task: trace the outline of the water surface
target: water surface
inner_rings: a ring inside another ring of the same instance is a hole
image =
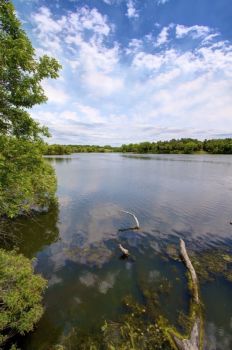
[[[101,326],[105,319],[117,320],[122,312],[121,299],[131,293],[137,300],[143,302],[139,286],[143,281],[154,285],[159,278],[167,278],[171,283],[173,292],[163,301],[163,311],[172,323],[176,323],[178,310],[188,311],[188,298],[185,268],[181,263],[162,259],[163,252],[169,243],[178,246],[179,237],[183,237],[189,250],[201,250],[226,245],[231,248],[232,227],[229,223],[232,219],[232,156],[194,155],[154,155],[92,154],[75,154],[47,159],[55,168],[58,180],[58,191],[59,207],[28,220],[22,219],[16,221],[13,229],[18,232],[20,250],[28,257],[36,257],[35,269],[49,280],[49,287],[45,295],[45,313],[34,332],[24,338],[23,349],[46,350],[59,343],[60,336],[67,333],[74,327],[90,332]],[[231,297],[232,285],[222,279],[202,285],[202,297],[205,304],[206,350],[232,350],[232,301]],[[126,210],[134,212],[140,221],[141,229],[137,231],[121,230],[134,225],[133,219],[120,210]],[[131,252],[133,260],[119,260],[118,243],[122,243]]]

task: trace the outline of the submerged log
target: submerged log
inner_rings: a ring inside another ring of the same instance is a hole
[[[185,242],[180,238],[180,250],[181,256],[190,274],[192,285],[191,291],[193,300],[192,301],[190,317],[193,321],[193,324],[188,338],[184,338],[179,334],[171,331],[171,335],[173,339],[175,344],[179,350],[201,350],[202,325],[202,321],[200,307],[200,303],[198,287],[198,281],[196,273],[194,268],[189,257],[186,249]]]
[[[197,276],[195,270],[187,253],[185,243],[181,238],[180,241],[180,251],[182,258],[186,265],[186,266],[188,269],[191,276],[192,283],[193,289],[193,295],[194,301],[198,304],[200,303],[199,298],[198,285],[198,281]]]
[[[140,227],[140,225],[138,219],[133,213],[123,210],[120,211],[128,214],[131,215],[134,219],[136,223],[136,226],[132,228],[129,229],[139,229]]]
[[[179,350],[199,350],[200,348],[200,336],[201,322],[200,318],[197,318],[195,321],[193,326],[191,332],[189,339],[181,339],[176,336],[174,336],[174,340]]]

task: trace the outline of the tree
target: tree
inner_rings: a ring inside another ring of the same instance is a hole
[[[34,325],[41,317],[43,312],[43,308],[41,304],[42,294],[45,289],[47,282],[39,275],[34,275],[31,261],[20,254],[17,254],[15,251],[9,252],[0,249],[0,272],[1,276],[0,281],[0,346],[16,334],[23,334],[32,330]]]
[[[56,183],[56,179],[53,168],[42,157],[44,146],[41,141],[34,142],[27,140],[6,137],[1,135],[0,140],[0,216],[4,214],[11,219],[19,214],[25,214],[32,210],[38,210],[41,208],[47,208],[55,201]]]
[[[21,23],[17,18],[11,1],[1,0],[0,3],[0,219],[3,215],[12,218],[18,215],[27,213],[32,209],[47,208],[55,200],[56,182],[54,171],[50,165],[43,160],[42,156],[44,149],[42,138],[44,136],[49,136],[48,129],[40,125],[30,116],[28,109],[47,100],[40,82],[45,78],[57,78],[60,65],[56,60],[45,55],[37,59],[32,45],[25,32],[21,27]]]
[[[56,60],[45,55],[36,60],[35,51],[32,45],[15,14],[14,8],[11,2],[2,0],[0,3],[0,134],[7,135],[13,135],[19,138],[36,139],[41,135],[49,136],[47,128],[42,127],[30,117],[27,109],[37,104],[41,104],[47,100],[40,82],[45,78],[58,78],[58,71],[61,67]]]

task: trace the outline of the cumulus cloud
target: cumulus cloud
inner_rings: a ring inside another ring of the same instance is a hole
[[[168,42],[169,29],[171,28],[171,24],[170,26],[163,27],[157,38],[157,40],[156,45],[159,46],[164,44]]]
[[[177,25],[176,28],[176,37],[179,38],[177,39],[182,38],[188,35],[191,35],[193,39],[199,38],[203,38],[208,36],[211,31],[209,27],[205,26],[196,25],[188,27],[188,26],[181,25]]]
[[[79,70],[79,78],[83,85],[85,87],[91,91],[96,92],[100,96],[104,95],[108,96],[123,86],[123,79],[118,77],[114,73],[114,69],[118,63],[119,55],[119,47],[116,42],[110,47],[103,42],[113,30],[113,26],[108,22],[107,17],[103,15],[95,8],[84,7],[78,8],[76,12],[71,12],[54,20],[49,9],[45,7],[41,7],[37,13],[32,16],[35,26],[35,31],[41,43],[42,49],[47,49],[48,53],[59,52],[63,51],[61,57],[61,61],[66,56],[65,60],[71,67],[73,71]],[[54,102],[59,100],[59,90],[56,98],[53,88],[48,88],[48,94]],[[60,96],[62,101],[64,101],[64,96]]]
[[[160,68],[163,62],[164,57],[162,55],[158,54],[152,54],[144,52],[140,52],[136,54],[133,59],[132,66],[136,67],[137,68],[146,68],[152,70],[156,70]]]
[[[129,0],[127,3],[127,14],[128,18],[138,18],[139,16],[138,12],[135,7],[135,4],[133,0]]]
[[[125,51],[127,55],[128,54],[133,54],[139,51],[143,45],[143,41],[140,39],[134,39],[136,38],[132,39],[129,43],[128,46]]]
[[[71,12],[66,15],[61,16],[57,19],[54,19],[49,8],[44,6],[39,8],[39,10],[32,15],[32,21],[35,27],[34,30],[41,46],[48,49],[48,51],[61,50],[62,46],[63,40],[70,44],[74,43],[79,44],[81,43],[85,34],[92,33],[91,39],[96,42],[102,41],[104,37],[108,36],[112,29],[107,22],[106,16],[102,15],[96,8],[91,9],[87,7],[78,8],[76,12]]]

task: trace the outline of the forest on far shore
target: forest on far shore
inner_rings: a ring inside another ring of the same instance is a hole
[[[59,145],[61,144],[46,145],[44,148],[44,155],[61,155],[75,153],[84,153],[82,152],[91,153],[93,152],[98,153],[108,153],[112,152],[133,153],[147,154],[145,153],[162,154],[200,154],[204,153],[217,154],[232,154],[232,138],[220,139],[215,139],[200,141],[196,139],[186,138],[180,139],[173,139],[169,141],[145,142],[132,144],[124,144],[118,147],[107,145],[103,146],[89,145]]]

